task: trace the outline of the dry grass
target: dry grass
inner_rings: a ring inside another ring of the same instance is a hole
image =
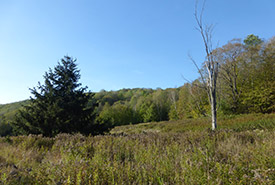
[[[5,138],[0,138],[0,184],[275,184],[275,129],[269,125],[274,124],[274,115],[248,115],[244,121],[241,117],[227,118],[223,119],[224,127],[215,132],[205,128],[202,120],[190,130],[178,131],[183,123],[167,123],[177,125],[177,129],[169,125],[170,131],[165,132],[165,126],[156,125],[149,128],[153,130],[159,130],[159,132],[133,131],[120,134],[90,137],[85,137],[81,135],[73,135],[61,134],[54,138],[45,138],[41,136],[25,136]],[[139,130],[145,124],[132,126]],[[254,125],[261,121],[261,129]],[[121,126],[121,130],[126,128]]]

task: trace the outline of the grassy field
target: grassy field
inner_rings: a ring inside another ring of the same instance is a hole
[[[210,130],[209,119],[198,119],[122,126],[113,129],[109,135],[85,137],[77,134],[73,135],[61,134],[53,138],[47,138],[40,136],[24,136],[0,138],[0,184],[275,184],[275,114],[255,114],[226,117],[218,119],[219,129],[214,132]]]
[[[156,122],[150,123],[144,123],[136,125],[128,125],[116,127],[110,131],[113,134],[137,134],[150,132],[161,133],[183,133],[187,131],[192,131],[196,132],[204,131],[207,129],[211,128],[211,118],[201,118],[197,119],[190,119],[175,121]],[[275,114],[248,114],[246,115],[239,115],[225,116],[218,119],[218,130],[225,130],[229,129],[232,131],[242,131],[260,129],[275,129]]]

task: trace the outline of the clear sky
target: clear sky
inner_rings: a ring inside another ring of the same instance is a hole
[[[195,0],[53,0],[0,0],[0,104],[8,103],[28,99],[31,95],[29,89],[38,85],[38,81],[43,82],[44,73],[55,66],[60,58],[66,55],[75,57],[81,71],[81,83],[88,86],[89,90],[96,92],[102,89],[109,90],[116,90],[124,88],[158,88],[178,87],[184,84],[183,76],[188,79],[193,80],[198,77],[197,71],[188,58],[189,52],[198,63],[203,62],[204,56],[203,44],[199,34],[195,29],[196,23],[193,15],[194,11]],[[206,23],[212,23],[216,25],[214,33],[214,42],[221,46],[234,38],[244,38],[249,34],[254,34],[264,39],[268,39],[275,35],[275,0],[207,0],[204,17]]]

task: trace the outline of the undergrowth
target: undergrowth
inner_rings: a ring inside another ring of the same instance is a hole
[[[275,142],[274,115],[246,115],[219,119],[220,127],[217,131],[211,131],[206,123],[207,119],[190,120],[174,122],[158,123],[135,125],[126,127],[115,128],[111,135],[85,137],[79,134],[74,135],[60,134],[54,138],[47,138],[37,135],[10,137],[0,138],[0,184],[275,184]]]

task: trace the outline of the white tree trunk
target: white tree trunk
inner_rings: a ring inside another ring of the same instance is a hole
[[[217,127],[217,116],[216,101],[216,96],[215,89],[213,93],[212,91],[210,96],[211,100],[211,103],[210,101],[211,105],[211,109],[212,121],[212,130],[215,130]]]
[[[198,15],[197,8],[197,3],[196,1],[195,12],[195,18],[198,25],[197,29],[200,33],[202,37],[204,43],[206,55],[206,60],[204,63],[207,70],[208,75],[207,80],[204,80],[204,76],[197,66],[196,64],[195,64],[201,76],[204,83],[207,87],[207,91],[211,107],[212,123],[212,130],[215,130],[217,127],[217,115],[216,88],[216,83],[218,75],[219,69],[219,62],[215,60],[214,55],[213,57],[212,40],[212,35],[213,25],[204,25],[202,20],[204,8],[205,1],[204,1],[202,9],[200,15]]]

